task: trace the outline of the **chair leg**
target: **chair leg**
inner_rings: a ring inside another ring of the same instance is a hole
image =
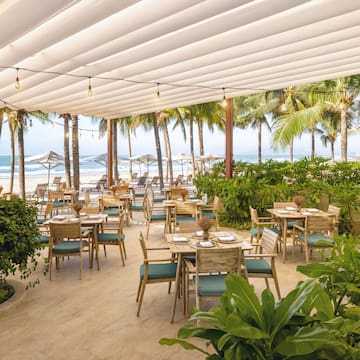
[[[142,284],[142,280],[140,280],[137,293],[136,302],[138,302],[141,288]]]
[[[82,275],[83,261],[82,254],[80,254],[80,281],[82,279]]]
[[[122,261],[123,266],[125,266],[125,262],[122,244],[121,242],[119,245],[120,256]]]
[[[137,315],[137,317],[139,317],[141,308],[144,295],[146,284],[146,283],[143,279],[142,283],[140,295],[138,306]]]
[[[147,224],[146,236],[146,240],[148,240],[149,234],[150,224],[150,220]]]
[[[265,278],[266,286],[268,290],[269,288],[269,283],[268,278]]]
[[[52,255],[49,255],[48,261],[49,271],[49,279],[52,280]]]
[[[106,247],[107,246],[103,245],[104,250],[105,258],[107,257]]]
[[[273,274],[273,277],[274,283],[278,297],[279,300],[281,300],[281,296],[280,289],[278,281],[277,276]]]
[[[125,242],[126,241],[122,240],[123,250],[126,261],[127,259],[127,255],[126,251]]]

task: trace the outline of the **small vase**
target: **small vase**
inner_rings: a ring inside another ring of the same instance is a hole
[[[208,239],[209,241],[209,231],[203,231],[203,240],[207,241]]]
[[[300,212],[301,210],[301,206],[297,206],[297,212]]]
[[[76,211],[75,213],[75,217],[78,218],[80,218],[80,211]]]

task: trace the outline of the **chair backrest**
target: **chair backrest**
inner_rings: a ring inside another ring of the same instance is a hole
[[[46,205],[44,213],[44,220],[48,219],[52,217],[53,205],[53,203],[52,202],[48,202]]]
[[[259,223],[258,214],[256,209],[251,207],[251,205],[249,208],[250,212],[250,216],[252,225],[251,226],[253,227]]]
[[[146,220],[150,220],[152,212],[152,207],[151,203],[149,199],[149,195],[145,196],[144,195],[143,203],[143,207],[144,217]]]
[[[183,197],[182,196],[181,194],[183,190],[185,190],[184,188],[180,187],[181,188],[175,187],[177,188],[171,188],[170,191],[170,199],[172,200],[176,200]]]
[[[53,179],[53,180],[52,184],[55,185],[59,185],[61,181],[61,178],[63,177],[59,176],[55,176]]]
[[[198,215],[198,207],[196,203],[192,202],[175,201],[175,214],[178,215],[194,215],[196,218]]]
[[[273,204],[273,208],[278,209],[284,208],[286,207],[290,207],[297,208],[297,205],[293,202],[274,202]]]
[[[144,186],[146,182],[147,178],[147,176],[144,176],[144,175],[140,177],[137,184],[135,185],[140,186]]]
[[[159,176],[154,176],[152,179],[151,184],[153,185],[157,185],[157,184],[159,181]]]
[[[220,204],[220,200],[218,196],[214,196],[213,205],[214,212],[217,212],[219,209]]]
[[[148,258],[147,250],[144,238],[142,232],[141,233],[140,231],[138,239],[139,237],[139,239],[142,251],[143,252],[144,260]]]
[[[81,209],[81,213],[82,212],[86,214],[99,214],[100,211],[98,207],[85,207]]]
[[[47,189],[48,186],[47,183],[40,183],[42,184],[37,184],[35,189],[34,192],[34,197],[38,199],[38,200],[41,199],[43,200],[45,197],[45,196]]]
[[[261,253],[264,254],[276,254],[277,252],[277,244],[279,236],[278,234],[268,228],[264,228],[260,242],[261,244]]]
[[[64,193],[63,191],[59,191],[55,190],[56,191],[49,191],[48,193],[48,197],[49,201],[63,201],[64,199]]]
[[[338,207],[334,205],[330,204],[329,203],[328,212],[327,210],[328,214],[329,214],[333,217],[334,217],[336,222],[338,222],[340,217],[340,213],[341,209]]]
[[[241,247],[235,247],[231,248],[199,249],[201,248],[197,249],[196,254],[196,274],[205,273],[215,273],[219,272],[241,274],[241,267],[244,262]]]
[[[305,227],[306,231],[311,233],[314,232],[322,232],[320,233],[328,232],[330,229],[329,216],[327,215],[315,215],[313,216],[307,216],[305,222]]]
[[[112,193],[116,195],[121,195],[129,193],[129,185],[127,184],[122,184],[120,185],[112,186],[111,189]]]
[[[115,196],[111,196],[105,195],[99,198],[99,202],[101,210],[104,210],[105,208],[112,207],[118,207],[120,210],[122,207],[122,202],[119,197]]]
[[[73,221],[69,222],[50,222],[50,233],[51,243],[55,244],[64,239],[80,239],[81,241],[81,228],[80,221]]]

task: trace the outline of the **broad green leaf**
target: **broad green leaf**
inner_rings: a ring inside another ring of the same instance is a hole
[[[186,341],[178,339],[172,338],[163,338],[159,340],[159,343],[162,345],[172,345],[177,344],[181,345],[184,349],[189,350],[197,350],[203,353],[204,354],[209,355],[211,354],[198,347]]]
[[[269,338],[269,334],[262,330],[247,323],[240,318],[235,314],[230,314],[226,320],[226,331],[232,335],[239,337],[250,339],[256,339]]]
[[[244,320],[252,319],[256,324],[260,328],[264,328],[264,320],[262,312],[262,308],[260,303],[256,295],[252,286],[248,282],[248,281],[241,277],[236,275],[229,275],[225,278],[225,282],[227,289],[227,294],[229,292],[234,299],[237,305],[237,310]]]
[[[342,277],[341,273],[330,263],[310,263],[312,264],[302,265],[298,265],[297,267],[297,271],[309,277],[314,278],[318,278],[324,275],[329,275],[331,274],[336,276],[337,277]]]
[[[355,320],[360,320],[360,307],[358,306],[350,307],[345,310],[345,317],[348,318]]]
[[[262,293],[262,305],[263,309],[264,325],[265,325],[264,330],[269,334],[274,323],[275,307],[275,302],[274,297],[270,290],[269,289],[265,289]]]

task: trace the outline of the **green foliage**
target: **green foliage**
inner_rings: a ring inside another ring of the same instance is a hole
[[[226,179],[224,164],[220,162],[214,169],[213,174],[204,176],[198,175],[194,181],[198,191],[198,195],[207,194],[210,199],[216,195],[220,197],[224,205],[224,211],[220,218],[223,224],[239,227],[239,224],[247,224],[249,220],[249,206],[255,207],[260,214],[267,208],[272,207],[273,201],[290,201],[294,195],[303,195],[306,201],[305,206],[312,207],[318,207],[322,198],[328,198],[330,202],[342,208],[339,229],[340,233],[348,233],[352,231],[352,212],[360,210],[360,187],[358,183],[360,176],[360,164],[356,162],[340,163],[333,165],[328,165],[326,159],[318,157],[311,161],[305,158],[294,163],[269,161],[261,164],[254,164],[243,162],[236,163],[233,179]]]
[[[200,351],[206,355],[206,359],[279,359],[358,359],[360,355],[359,342],[353,335],[359,328],[359,322],[355,319],[345,319],[335,316],[329,296],[318,282],[314,280],[302,282],[279,303],[275,303],[273,294],[267,288],[262,294],[261,303],[257,297],[252,286],[244,279],[235,275],[228,275],[225,280],[227,289],[226,293],[222,296],[220,306],[207,312],[195,311],[190,319],[206,323],[207,327],[198,327],[191,325],[187,325],[181,328],[176,339],[162,338],[159,344],[168,345],[180,344],[184,349]],[[196,346],[186,340],[192,337],[205,340],[206,350]]]
[[[346,312],[355,305],[360,306],[360,260],[359,237],[335,237],[335,241],[329,257],[324,262],[318,263],[313,263],[305,265],[299,265],[297,268],[298,271],[312,278],[317,278],[329,295],[333,306],[335,315],[345,316]],[[354,310],[350,310],[349,315],[353,311],[354,316]]]
[[[41,247],[36,240],[39,235],[39,231],[36,224],[36,208],[31,206],[27,205],[25,201],[17,198],[10,200],[0,200],[0,282],[4,283],[8,275],[13,274],[17,271],[20,271],[22,279],[28,278],[32,272],[37,268],[37,250]],[[35,285],[32,282],[30,286]]]

